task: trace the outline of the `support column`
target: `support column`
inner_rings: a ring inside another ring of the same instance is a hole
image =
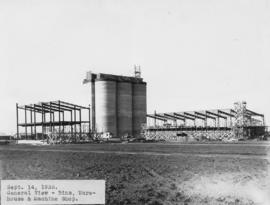
[[[31,109],[30,113],[30,117],[31,129],[31,136],[30,136],[32,140],[33,131],[32,120],[32,114],[33,114]]]
[[[65,124],[64,126],[65,120],[65,115],[63,110],[62,113],[63,120],[62,123],[63,121],[62,130],[62,134],[66,133],[65,132]]]
[[[58,129],[59,138],[61,138],[61,118],[60,105],[60,100],[58,103],[58,122],[59,120],[58,128],[59,130]]]
[[[36,127],[36,117],[35,104],[34,107],[34,128],[35,136],[35,140],[37,140],[37,136]]]
[[[19,112],[18,103],[16,103],[16,121],[17,135],[17,139],[19,139]]]
[[[76,107],[74,110],[74,123],[75,121],[74,125],[75,139],[76,142],[77,140],[77,134],[76,121]]]
[[[81,107],[79,111],[79,117],[80,123],[79,127],[80,125],[80,140],[82,136],[82,132],[81,121]]]
[[[52,135],[52,115],[51,106],[51,102],[50,104],[50,110],[49,108],[50,114],[50,131]]]
[[[46,117],[46,111],[44,109],[44,134],[47,134],[46,133],[46,120],[47,122]],[[46,137],[47,136],[43,135],[43,140],[47,139],[46,138]]]
[[[89,111],[88,109],[89,113],[88,111],[89,119],[89,127],[88,125],[89,136],[90,138],[91,129],[90,131],[91,127],[90,128],[91,124],[91,120],[90,122],[91,116],[91,107],[89,104]],[[93,129],[92,132],[94,131]]]
[[[26,140],[28,138],[27,135],[27,125],[26,127],[27,123],[27,111],[25,107],[24,106],[25,114],[25,132]]]
[[[71,117],[71,136],[69,137],[73,138],[73,114],[72,110],[70,111]]]
[[[44,140],[44,113],[45,115],[43,107],[43,105],[42,108],[42,140]]]

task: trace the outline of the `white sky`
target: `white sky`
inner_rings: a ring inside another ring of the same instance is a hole
[[[86,105],[90,103],[89,87],[81,85],[86,71],[91,70],[98,72],[126,75],[133,75],[133,64],[141,65],[143,78],[148,82],[148,112],[178,111],[202,109],[228,108],[233,106],[234,101],[246,100],[249,109],[266,114],[266,121],[270,123],[270,98],[269,94],[270,78],[270,0],[264,0],[141,0],[131,1],[127,0],[53,1],[25,1],[0,0],[0,108],[0,132],[15,132],[16,124],[15,103],[26,104],[60,99],[78,104]]]

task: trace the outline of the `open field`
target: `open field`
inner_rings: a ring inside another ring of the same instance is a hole
[[[18,145],[0,146],[0,176],[4,179],[106,179],[106,204],[269,204],[270,189],[269,184],[269,156],[270,148],[269,143],[251,144],[134,144],[110,144],[35,146]]]

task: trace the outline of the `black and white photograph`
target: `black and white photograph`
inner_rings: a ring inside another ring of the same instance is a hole
[[[0,191],[0,205],[21,205],[100,204],[115,205],[270,205],[270,19],[270,0],[0,0]]]

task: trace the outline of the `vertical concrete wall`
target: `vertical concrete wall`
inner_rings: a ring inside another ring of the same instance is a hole
[[[116,97],[117,83],[114,81],[96,81],[95,84],[95,102],[96,128],[98,132],[111,132],[115,138],[118,136],[117,129],[117,120]]]
[[[133,117],[133,136],[136,137],[140,137],[142,126],[142,125],[146,123],[146,117],[147,111],[146,104],[147,106],[146,97],[146,83],[133,83],[133,105],[132,109]]]
[[[133,134],[132,127],[132,83],[128,82],[118,82],[117,85],[117,118],[118,132],[118,136],[120,137],[128,134],[131,135]]]
[[[96,124],[95,115],[96,117],[95,112],[95,83],[93,80],[90,84],[91,94],[90,93],[91,102],[90,107],[91,105],[91,130],[94,131],[96,130],[95,126]]]

